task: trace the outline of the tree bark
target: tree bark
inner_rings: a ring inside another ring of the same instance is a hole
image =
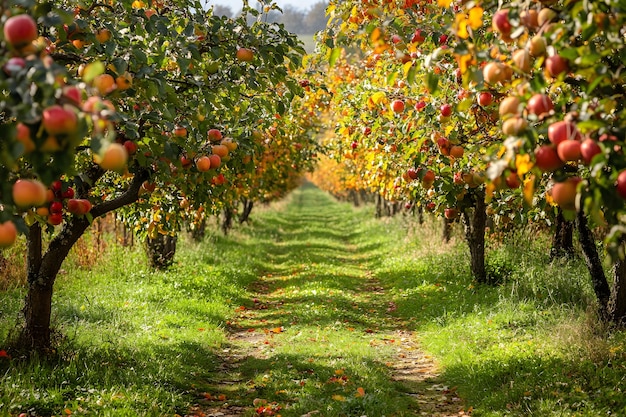
[[[54,283],[62,264],[73,246],[84,233],[90,225],[90,220],[85,216],[71,216],[64,224],[61,230],[50,242],[44,254],[43,251],[41,226],[37,223],[30,227],[27,246],[27,268],[28,290],[22,312],[24,321],[18,340],[20,346],[29,350],[45,352],[51,347],[51,308]],[[90,213],[94,219],[121,207],[136,201],[141,184],[148,178],[148,172],[143,170],[136,173],[128,189],[117,197],[93,207]],[[90,188],[105,172],[95,164],[83,177],[84,181],[76,183],[76,191],[78,198],[86,197]]]
[[[608,304],[611,297],[611,291],[605,275],[601,260],[597,250],[595,239],[588,225],[587,218],[582,210],[577,213],[576,222],[579,234],[579,241],[587,268],[590,274],[593,288],[599,305],[598,307],[600,318],[604,321],[610,320],[608,312]]]
[[[553,238],[552,245],[550,252],[550,259],[551,261],[557,258],[571,258],[575,256],[575,251],[573,241],[574,222],[566,220],[563,215],[562,210],[559,208],[555,224],[555,230]]]
[[[618,259],[613,266],[613,283],[611,293],[608,304],[608,311],[610,320],[618,326],[622,327],[626,325],[626,260],[622,259]],[[624,241],[620,244],[624,245]]]
[[[153,238],[148,237],[146,240],[146,250],[150,267],[156,269],[161,270],[166,269],[172,265],[173,263],[176,251],[177,237],[176,235],[171,235],[157,234],[157,236]]]
[[[453,221],[445,217],[443,217],[442,228],[442,239],[444,243],[448,243],[450,241]]]
[[[255,201],[251,200],[244,198],[243,200],[242,198],[243,208],[242,212],[240,215],[238,220],[240,224],[242,224],[249,221],[249,217],[253,208],[254,202]]]
[[[485,266],[485,231],[487,219],[485,197],[484,191],[477,191],[475,195],[475,200],[472,208],[466,208],[462,210],[462,216],[464,224],[465,237],[470,251],[470,268],[472,275],[477,282],[482,283],[489,283]]]
[[[232,223],[233,211],[231,207],[227,206],[222,212],[222,217],[221,228],[224,235],[226,236],[232,227]]]

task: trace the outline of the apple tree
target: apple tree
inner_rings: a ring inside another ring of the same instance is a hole
[[[182,199],[186,199],[196,207],[217,202],[224,194],[215,189],[215,178],[225,178],[224,172],[241,170],[246,152],[254,153],[253,130],[271,115],[285,113],[301,88],[288,71],[300,65],[303,51],[296,38],[280,26],[263,22],[261,13],[246,6],[243,12],[258,18],[251,26],[242,18],[217,17],[195,0],[174,0],[170,1],[88,2],[57,1],[42,4],[32,1],[22,1],[2,13],[3,39],[2,69],[3,115],[1,127],[7,139],[2,142],[1,243],[9,246],[18,232],[28,236],[28,289],[24,310],[24,323],[19,342],[27,348],[46,349],[50,344],[50,315],[54,280],[66,255],[94,219],[136,203],[142,197],[144,213],[169,221],[165,230],[175,230]],[[228,151],[230,159],[219,156],[224,148],[214,148],[226,137],[232,137],[238,148]],[[150,233],[160,228],[138,221]],[[213,132],[218,131],[224,136],[217,142]]]

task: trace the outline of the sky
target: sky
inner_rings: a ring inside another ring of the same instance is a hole
[[[298,8],[302,10],[307,10],[314,4],[318,3],[320,0],[273,0],[277,5],[282,8],[288,5]],[[204,0],[209,5],[217,5],[230,6],[231,10],[235,12],[241,10],[242,4],[242,0]],[[255,0],[249,0],[249,4],[252,6],[255,6],[259,3]]]

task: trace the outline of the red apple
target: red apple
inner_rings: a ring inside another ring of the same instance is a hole
[[[419,111],[423,110],[426,106],[426,102],[422,101],[418,101],[415,105],[415,110]]]
[[[405,104],[404,101],[397,99],[398,100],[393,100],[391,104],[391,108],[394,113],[401,113],[403,112],[405,108]]]
[[[511,189],[515,189],[520,187],[521,186],[521,182],[519,177],[517,173],[515,172],[510,172],[507,176],[505,180],[506,185]]]
[[[494,30],[500,33],[503,37],[508,39],[511,33],[512,27],[508,17],[508,9],[501,9],[494,13],[492,20],[492,26]]]
[[[581,159],[581,141],[568,139],[561,142],[557,145],[557,152],[560,159],[566,162],[569,161],[577,161]]]
[[[216,129],[209,129],[207,133],[208,139],[209,141],[214,142],[218,142],[222,140],[223,136],[220,130]]]
[[[9,17],[4,24],[4,39],[14,48],[20,48],[28,44],[37,39],[38,35],[37,25],[35,21],[31,16],[24,14]]]
[[[601,148],[596,141],[590,138],[586,138],[581,144],[581,152],[582,158],[585,164],[589,165],[594,156],[603,152]]]
[[[351,148],[354,149],[356,149],[358,146],[358,142],[354,141],[351,144]]]
[[[537,93],[530,98],[527,104],[527,108],[530,113],[535,115],[539,117],[546,115],[554,109],[554,105],[548,95],[544,94]]]
[[[566,140],[574,140],[578,141],[582,139],[582,136],[576,126],[573,122],[563,120],[551,124],[548,128],[548,137],[551,142],[556,145]]]
[[[63,211],[63,204],[59,201],[52,201],[49,208],[50,213],[62,213]]]
[[[407,175],[410,179],[414,180],[418,178],[418,173],[416,169],[412,167],[407,170]]]
[[[444,210],[444,214],[445,218],[451,220],[455,219],[458,215],[458,210],[455,208],[447,208],[445,209]]]
[[[130,140],[125,140],[127,141],[124,141],[123,145],[129,155],[134,155],[137,151],[138,147],[136,143],[134,141]]]
[[[567,72],[569,69],[569,63],[567,59],[562,57],[559,55],[553,55],[546,58],[544,63],[545,67],[550,75],[553,77],[557,77],[561,74]]]
[[[449,104],[442,104],[440,108],[441,116],[445,117],[449,117],[452,113],[452,106]]]
[[[8,59],[8,60],[3,67],[3,69],[7,75],[12,76],[21,70],[26,67],[26,62],[24,58],[20,57],[13,57]]]
[[[209,156],[209,158],[211,162],[211,169],[216,169],[220,167],[221,165],[221,158],[219,155],[213,154]]]
[[[61,213],[51,213],[48,217],[47,222],[48,220],[48,223],[54,226],[61,224],[63,221],[63,214]]]
[[[559,158],[557,151],[554,146],[548,145],[543,145],[536,149],[534,153],[535,157],[535,165],[541,170],[545,172],[551,172],[555,171],[563,166],[564,162]]]
[[[58,105],[53,105],[43,110],[42,117],[42,123],[45,130],[51,135],[56,135],[71,134],[76,132],[78,125],[78,119],[76,113],[70,109],[67,109]]]
[[[67,198],[65,199],[72,198],[73,198],[75,193],[73,188],[71,187],[69,187],[61,194],[62,198]]]
[[[489,106],[493,101],[493,95],[489,92],[480,92],[478,95],[477,100],[479,105],[485,107],[485,106]]]
[[[421,44],[423,41],[424,43],[425,38],[422,34],[420,29],[416,29],[413,35],[412,34],[411,42]]]

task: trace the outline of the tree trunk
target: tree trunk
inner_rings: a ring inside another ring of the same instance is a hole
[[[243,200],[242,198],[243,208],[242,212],[239,216],[238,220],[240,224],[242,224],[249,221],[249,217],[253,208],[254,203],[253,200],[251,200],[244,198]]]
[[[594,291],[598,301],[600,318],[604,321],[610,320],[608,313],[608,304],[611,297],[611,291],[606,278],[601,260],[597,250],[595,239],[590,229],[584,212],[581,210],[577,215],[577,226],[579,234],[579,240],[586,265],[590,275]],[[622,269],[621,264],[619,269]]]
[[[232,208],[228,206],[223,209],[222,213],[222,217],[221,228],[224,235],[226,236],[232,227],[232,224],[233,212]]]
[[[613,271],[614,280],[608,306],[608,310],[611,321],[621,327],[626,326],[626,260],[620,259],[614,264]]]
[[[559,207],[555,225],[555,231],[550,252],[550,259],[551,261],[557,258],[571,258],[575,256],[575,251],[573,241],[574,222],[565,219],[561,210]]]
[[[51,347],[51,309],[54,283],[62,264],[73,246],[84,233],[90,225],[89,219],[85,216],[69,216],[61,230],[50,242],[45,252],[43,251],[41,226],[37,222],[30,227],[27,239],[27,268],[28,290],[22,312],[24,320],[24,324],[20,332],[17,342],[21,348],[45,352]],[[148,172],[143,170],[136,173],[128,189],[116,198],[94,206],[90,213],[93,218],[97,218],[121,207],[135,202],[138,198],[138,193],[141,185],[148,177]],[[105,172],[96,165],[86,172],[82,181],[76,183],[77,198],[87,197],[90,188]]]
[[[383,199],[381,195],[380,194],[376,194],[375,198],[376,208],[376,212],[375,216],[378,218],[382,217],[383,215],[383,208],[384,210],[383,203]]]
[[[201,242],[204,238],[206,234],[206,218],[204,215],[201,220],[193,223],[193,227],[191,230],[191,235],[195,242]]]
[[[173,263],[176,251],[177,235],[156,234],[158,235],[154,238],[147,237],[146,242],[146,252],[148,256],[148,261],[151,268],[161,270],[166,269],[172,265]]]
[[[450,241],[453,221],[445,217],[443,217],[442,228],[442,239],[444,243],[448,243]]]
[[[473,208],[466,208],[462,210],[462,216],[464,224],[465,237],[470,251],[470,266],[471,272],[475,280],[480,283],[489,283],[485,266],[485,238],[486,218],[487,220],[485,197],[484,191],[477,191],[475,195],[475,200]]]

